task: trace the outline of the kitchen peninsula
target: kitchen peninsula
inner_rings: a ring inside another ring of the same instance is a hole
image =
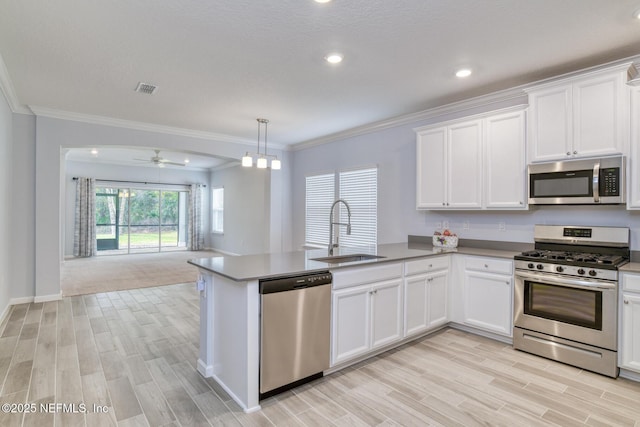
[[[372,277],[384,270],[395,269],[400,290],[406,265],[417,260],[439,259],[449,264],[449,255],[454,253],[481,257],[500,258],[509,263],[513,256],[530,245],[520,243],[484,242],[484,247],[474,244],[453,249],[435,248],[428,241],[410,238],[410,243],[386,244],[366,249],[360,248],[336,248],[335,256],[360,254],[375,255],[372,259],[337,263],[315,260],[327,256],[327,249],[319,249],[281,253],[240,256],[224,256],[209,258],[193,259],[188,262],[198,268],[200,273],[199,285],[200,293],[200,351],[197,370],[205,377],[213,377],[246,412],[259,411],[259,379],[260,307],[259,280],[268,278],[292,276],[309,273],[331,271],[334,275],[334,290],[337,276],[353,272],[359,277],[367,276],[367,271],[371,271]],[[385,349],[418,337],[405,334],[400,335],[389,344],[379,347]],[[330,372],[349,364],[333,357]],[[445,281],[443,306],[448,304],[446,280]],[[439,326],[448,323],[450,317],[446,316]]]

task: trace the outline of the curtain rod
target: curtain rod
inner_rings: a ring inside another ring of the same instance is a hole
[[[151,184],[158,185],[165,185],[184,186],[188,186],[192,184],[178,184],[172,183],[150,182],[137,181],[125,180],[118,180],[100,179],[96,179],[96,181],[108,182],[129,183]],[[202,186],[206,188],[206,184],[196,184]],[[75,180],[73,181],[78,180],[78,177],[74,177],[71,179]]]

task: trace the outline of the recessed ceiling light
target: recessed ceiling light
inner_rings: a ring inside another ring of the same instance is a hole
[[[327,3],[331,1],[332,0],[315,0],[315,2],[320,3]]]
[[[94,149],[91,150],[90,153],[95,156],[98,154],[98,150],[94,148]]]
[[[640,20],[640,9],[639,9],[635,11],[633,15],[635,18]]]
[[[184,161],[185,164],[187,164],[191,161],[187,158],[185,158]]]
[[[461,69],[457,71],[455,75],[460,78],[462,78],[470,76],[472,74],[472,70],[470,69]]]
[[[342,55],[338,53],[332,53],[326,56],[325,55],[325,60],[330,63],[332,64],[336,64],[340,63],[343,59],[343,55]]]

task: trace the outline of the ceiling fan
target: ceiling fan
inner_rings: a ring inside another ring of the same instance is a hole
[[[155,155],[148,159],[133,159],[135,160],[142,161],[157,165],[159,167],[164,167],[165,165],[186,166],[186,164],[184,163],[174,162],[166,159],[160,156],[160,150],[156,149],[154,150],[155,154]]]

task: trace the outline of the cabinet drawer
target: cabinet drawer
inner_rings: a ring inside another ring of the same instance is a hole
[[[367,283],[378,282],[395,278],[400,278],[402,275],[402,263],[391,263],[389,264],[373,265],[343,269],[332,270],[333,278],[333,289],[340,289]]]
[[[468,256],[465,261],[465,269],[470,270],[481,271],[494,273],[511,275],[513,271],[513,261],[490,258]]]
[[[624,273],[623,276],[623,290],[628,291],[636,292],[640,292],[640,275]]]
[[[448,269],[449,265],[449,256],[442,256],[438,257],[432,257],[426,258],[410,261],[405,262],[405,275],[407,276],[429,272],[439,270]]]

